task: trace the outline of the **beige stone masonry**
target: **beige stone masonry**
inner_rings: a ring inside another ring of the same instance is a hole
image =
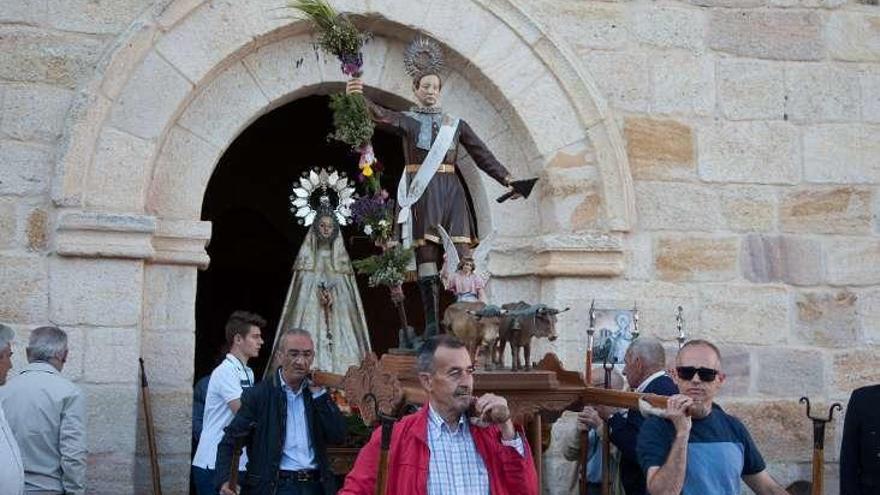
[[[782,196],[780,207],[780,229],[786,232],[845,234],[867,234],[871,232],[873,224],[873,216],[871,209],[873,202],[873,190],[862,187],[825,187],[807,189],[803,188],[788,190]]]
[[[696,178],[696,163],[694,153],[694,141],[691,126],[672,120],[661,120],[633,117],[624,120],[624,132],[627,142],[627,150],[633,177],[637,180],[692,180]]]
[[[682,282],[687,281],[723,281],[736,279],[738,274],[737,266],[739,246],[738,238],[731,237],[674,236],[664,235],[656,240],[653,250],[655,258],[654,263],[656,276],[661,280]]]
[[[794,332],[798,339],[805,344],[826,347],[845,347],[860,340],[861,332],[861,322],[858,316],[858,297],[855,293],[845,290],[830,292],[803,292],[796,295],[795,300],[797,315]]]

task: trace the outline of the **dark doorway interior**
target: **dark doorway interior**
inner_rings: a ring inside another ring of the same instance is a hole
[[[256,312],[268,320],[263,351],[251,365],[259,377],[266,365],[292,274],[291,268],[307,229],[295,223],[289,209],[289,198],[292,182],[308,169],[317,166],[331,166],[350,175],[357,171],[357,156],[346,145],[326,139],[332,128],[327,96],[316,95],[300,99],[277,109],[258,119],[236,139],[220,160],[208,184],[202,208],[202,220],[212,221],[213,233],[207,250],[211,260],[209,268],[199,273],[196,302],[195,380],[210,373],[222,357],[224,342],[224,324],[230,313],[239,309]],[[365,277],[358,276],[358,281],[374,351],[380,354],[396,344],[398,321],[385,288],[369,288]],[[383,186],[393,192],[404,166],[400,139],[392,133],[377,128],[373,142],[377,155],[385,167]],[[353,227],[344,227],[343,234],[351,259],[360,259],[376,251],[370,242]],[[423,316],[417,286],[406,283],[407,311],[410,322],[419,332],[423,325]],[[447,305],[452,299],[448,293],[443,298]]]

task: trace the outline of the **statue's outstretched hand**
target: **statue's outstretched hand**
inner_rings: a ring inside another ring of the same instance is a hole
[[[346,94],[359,94],[363,92],[363,83],[361,79],[357,78],[351,78],[346,84]]]

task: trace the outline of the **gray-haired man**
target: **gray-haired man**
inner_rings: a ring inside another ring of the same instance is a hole
[[[0,494],[19,495],[24,494],[24,477],[23,466],[19,448],[5,417],[2,400],[0,403]],[[5,384],[8,371],[11,369],[12,343],[14,339],[14,332],[10,327],[0,324],[0,386]]]
[[[68,355],[67,333],[55,327],[40,327],[32,331],[26,351],[29,364],[6,386],[0,389],[0,401],[4,401],[6,415],[20,448],[25,471],[25,489],[28,494],[58,494],[81,495],[85,492],[84,485],[87,453],[85,435],[85,400],[79,388],[60,374]]]

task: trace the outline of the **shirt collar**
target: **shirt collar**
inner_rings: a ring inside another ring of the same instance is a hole
[[[306,380],[303,380],[300,385],[299,389],[294,391],[287,383],[284,379],[281,366],[278,369],[278,377],[281,384],[282,389],[286,392],[292,393],[294,395],[299,395],[303,390],[306,384]]]
[[[666,370],[660,370],[651,375],[642,381],[641,384],[637,387],[636,391],[640,393],[644,391],[651,382],[655,379],[666,374]]]
[[[429,420],[434,427],[441,429],[445,426],[451,433],[451,429],[442,417],[440,416],[429,402],[429,412],[428,416]],[[466,417],[463,413],[459,418],[458,423],[458,427],[457,431],[461,431],[463,428],[467,428],[467,422]]]
[[[27,372],[34,371],[45,372],[53,374],[58,374],[59,372],[55,367],[47,362],[41,361],[37,361],[28,364],[19,374],[23,374]]]

